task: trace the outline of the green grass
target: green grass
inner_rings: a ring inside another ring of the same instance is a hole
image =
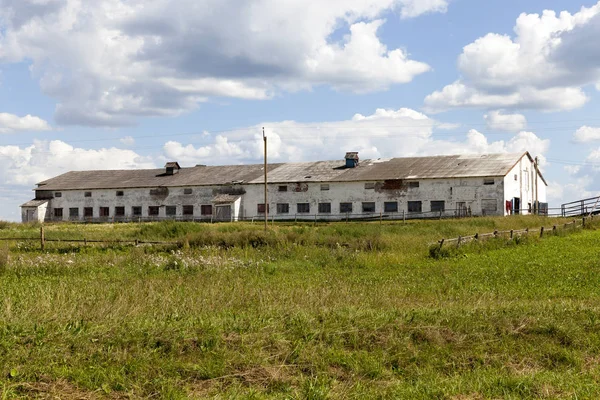
[[[176,241],[180,245],[168,247],[91,246],[76,248],[63,243],[51,243],[43,254],[36,243],[26,246],[11,241],[11,249],[0,249],[0,389],[3,398],[57,397],[62,398],[234,398],[347,399],[379,398],[442,399],[599,398],[600,392],[600,232],[592,228],[540,239],[532,237],[517,244],[501,239],[467,246],[443,259],[431,259],[428,246],[442,238],[565,223],[554,219],[517,217],[399,223],[276,225],[266,235],[259,224],[183,224],[47,225],[46,237],[129,238]],[[34,236],[40,227],[9,225],[0,228],[0,237]]]

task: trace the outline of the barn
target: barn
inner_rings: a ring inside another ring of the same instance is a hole
[[[35,198],[21,206],[23,222],[70,221],[108,222],[158,220],[167,219],[205,221],[238,221],[264,218],[266,211],[270,220],[335,220],[381,218],[392,219],[547,213],[546,193],[547,183],[537,167],[536,160],[528,153],[438,156],[360,160],[358,152],[350,152],[338,161],[326,161],[267,164],[268,205],[264,200],[264,164],[215,166],[198,165],[184,169],[176,162],[169,162],[161,169],[72,171],[38,183],[35,189]]]

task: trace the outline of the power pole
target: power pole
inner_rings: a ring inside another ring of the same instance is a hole
[[[268,229],[268,197],[267,174],[267,138],[265,134],[265,130],[263,126],[262,131],[263,131],[264,151],[264,228],[266,232]]]
[[[538,162],[538,157],[535,157],[534,163],[535,169],[535,205],[536,215],[539,215],[539,203],[538,190],[539,180],[538,182],[539,177]]]

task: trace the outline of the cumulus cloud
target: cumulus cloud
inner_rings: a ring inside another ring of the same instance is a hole
[[[268,138],[269,160],[275,162],[342,159],[346,151],[358,151],[362,158],[380,158],[418,156],[442,154],[505,153],[530,151],[531,155],[539,155],[544,162],[543,156],[549,149],[550,141],[542,139],[531,132],[522,131],[512,137],[507,141],[502,140],[490,142],[485,135],[473,129],[464,136],[457,139],[450,137],[448,133],[437,133],[443,125],[424,114],[411,109],[403,108],[397,110],[379,109],[370,115],[356,114],[349,120],[320,123],[300,123],[295,121],[269,122],[230,133],[225,137],[219,134],[207,144],[198,146],[171,141],[165,144],[163,148],[166,158],[180,160],[187,164],[223,164],[254,163],[261,162],[263,155],[263,147],[261,126],[265,126]]]
[[[600,51],[593,45],[600,29],[600,2],[590,8],[583,7],[578,13],[545,11],[541,14],[521,14],[516,21],[514,37],[490,33],[465,47],[457,62],[462,78],[425,98],[426,109],[431,112],[460,107],[539,109],[545,111],[569,110],[581,107],[588,99],[582,87],[596,84],[600,78]]]
[[[155,168],[155,163],[149,158],[141,156],[132,151],[114,148],[106,148],[94,150],[90,149],[76,148],[60,140],[36,141],[31,145],[26,147],[12,146],[0,146],[0,180],[2,184],[31,186],[38,182],[71,170]]]
[[[587,126],[583,126],[574,133],[573,140],[578,143],[585,143],[600,140],[600,128],[591,127]]]
[[[5,113],[0,113],[0,133],[8,133],[28,131],[46,131],[51,130],[50,125],[44,120],[38,117],[29,115],[22,117],[13,114]]]
[[[525,129],[527,125],[527,121],[524,115],[520,114],[504,114],[500,111],[492,111],[483,116],[486,122],[489,129],[512,132],[516,131],[520,131]]]
[[[118,126],[135,123],[137,118],[147,116],[172,116],[197,108],[198,104],[216,97],[225,97],[260,100],[270,98],[279,91],[309,89],[318,85],[326,85],[339,90],[362,92],[387,89],[390,85],[405,83],[430,69],[427,64],[411,59],[403,48],[388,49],[377,35],[387,13],[398,11],[404,19],[430,12],[445,12],[448,0],[333,0],[325,2],[318,0],[290,0],[283,4],[277,0],[207,0],[199,3],[193,0],[101,0],[83,2],[79,0],[0,0],[0,63],[30,61],[33,76],[38,79],[43,92],[58,101],[55,118],[59,124]]]
[[[134,138],[130,136],[127,136],[120,139],[120,142],[126,146],[131,146],[135,144],[135,140]]]

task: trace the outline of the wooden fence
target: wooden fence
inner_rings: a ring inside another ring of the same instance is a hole
[[[594,219],[593,215],[588,217],[583,217],[580,219],[576,219],[570,222],[550,227],[542,227],[533,229],[525,228],[527,229],[517,230],[495,231],[491,233],[487,233],[481,234],[477,233],[471,236],[460,236],[456,238],[447,239],[443,239],[438,242],[440,251],[444,245],[454,245],[458,248],[462,245],[469,243],[473,241],[482,240],[493,238],[506,238],[513,239],[522,236],[528,236],[534,234],[538,235],[541,239],[545,234],[550,233],[555,234],[560,228],[564,229],[584,227]]]

